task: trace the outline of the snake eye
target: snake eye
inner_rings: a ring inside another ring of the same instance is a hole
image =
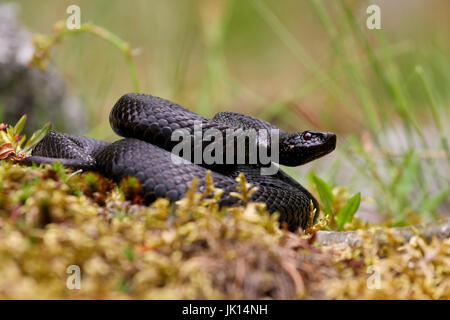
[[[312,137],[311,133],[307,132],[306,132],[303,137],[305,140],[310,140]]]

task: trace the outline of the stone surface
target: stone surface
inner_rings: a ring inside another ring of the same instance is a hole
[[[30,67],[29,62],[33,55],[32,34],[19,22],[19,15],[20,9],[18,5],[9,3],[0,4],[0,122],[14,124],[24,114],[28,115],[26,130],[27,134],[39,128],[48,121],[52,121],[54,129],[76,133],[82,133],[86,128],[86,121],[80,101],[67,90],[67,86],[60,72],[52,65],[45,71]]]

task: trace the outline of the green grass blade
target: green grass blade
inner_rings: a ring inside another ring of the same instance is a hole
[[[357,211],[359,207],[361,196],[360,198],[360,193],[356,193],[353,197],[349,199],[345,205],[341,209],[337,215],[336,217],[336,221],[338,229],[338,230],[342,230],[343,226],[347,223],[350,223],[352,220],[354,215]]]
[[[30,152],[35,145],[51,130],[51,126],[52,126],[51,122],[47,122],[42,128],[37,131],[33,133],[29,140],[27,142],[22,152],[26,154]]]
[[[332,206],[334,198],[331,188],[327,183],[318,177],[314,175],[313,176],[312,178],[320,197],[323,207],[325,213],[332,216],[333,214],[333,210]]]
[[[418,211],[420,212],[433,213],[440,204],[447,199],[450,195],[450,188],[448,188],[443,190],[434,196],[431,197],[425,200],[421,205]]]
[[[322,71],[318,64],[310,56],[293,35],[267,5],[263,0],[253,0],[252,3],[258,13],[265,22],[271,27],[273,31],[305,68],[313,79],[318,78],[320,83],[323,83],[323,88],[327,90],[339,101],[345,101],[349,103],[351,100],[346,92],[340,87],[339,83],[330,77],[327,72]]]
[[[311,0],[312,5],[324,28],[332,42],[332,46],[337,57],[343,62],[345,70],[349,79],[359,98],[369,126],[372,132],[378,132],[381,126],[381,124],[375,103],[375,101],[363,78],[363,75],[358,71],[357,62],[349,59],[342,44],[342,40],[336,31],[336,27],[333,23],[331,18],[322,2],[318,0]]]
[[[14,133],[16,134],[20,134],[23,130],[27,119],[27,115],[23,115],[19,120],[14,127]]]

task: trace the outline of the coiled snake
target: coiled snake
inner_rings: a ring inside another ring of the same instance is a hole
[[[244,162],[239,164],[207,164],[203,162],[197,164],[190,162],[174,163],[173,159],[179,159],[172,152],[179,141],[172,141],[172,133],[179,128],[194,142],[195,126],[200,124],[201,133],[205,133],[209,129],[215,129],[223,135],[223,142],[230,131],[237,132],[237,137],[248,129],[261,130],[279,130],[279,163],[288,166],[297,166],[327,154],[336,148],[336,135],[326,132],[307,131],[296,133],[291,133],[280,130],[273,125],[256,118],[234,112],[220,112],[212,119],[207,119],[172,102],[161,98],[149,95],[130,93],[121,97],[114,106],[110,114],[110,123],[114,131],[125,138],[112,143],[95,139],[50,131],[34,148],[31,156],[23,161],[27,163],[50,163],[58,161],[71,168],[98,171],[107,177],[117,180],[130,176],[136,177],[140,181],[146,203],[150,203],[159,197],[165,197],[173,201],[180,199],[189,187],[192,179],[198,176],[200,192],[204,189],[207,170],[211,170],[215,187],[224,189],[219,205],[232,205],[240,202],[237,198],[230,196],[230,192],[235,191],[237,184],[235,180],[240,171],[244,173],[248,182],[257,187],[257,191],[252,195],[251,200],[266,203],[270,212],[279,211],[280,220],[286,222],[291,230],[300,227],[305,228],[310,216],[311,204],[319,211],[318,203],[307,190],[281,170],[272,175],[261,175],[262,162],[258,159],[256,163],[250,162],[249,143],[244,148]],[[271,152],[277,152],[268,133],[268,139],[255,141],[259,151],[265,149]],[[200,150],[204,151],[210,142],[202,141]]]

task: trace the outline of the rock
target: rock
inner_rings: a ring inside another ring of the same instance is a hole
[[[34,52],[31,33],[22,26],[18,18],[19,6],[13,3],[0,4],[0,122],[15,124],[24,113],[28,115],[26,130],[27,135],[41,127],[48,121],[52,121],[54,130],[76,133],[82,133],[86,128],[86,119],[79,99],[68,92],[66,84],[61,74],[51,63],[46,71],[28,66]]]
[[[388,245],[393,236],[394,238],[401,243],[406,243],[415,235],[422,237],[428,242],[432,241],[433,237],[442,240],[450,237],[450,219],[447,218],[442,221],[424,223],[413,226],[368,230],[340,232],[336,231],[318,231],[316,235],[316,244],[325,246],[335,244],[340,244],[353,247],[361,246],[363,244],[365,236],[373,238],[375,242],[381,245]]]

